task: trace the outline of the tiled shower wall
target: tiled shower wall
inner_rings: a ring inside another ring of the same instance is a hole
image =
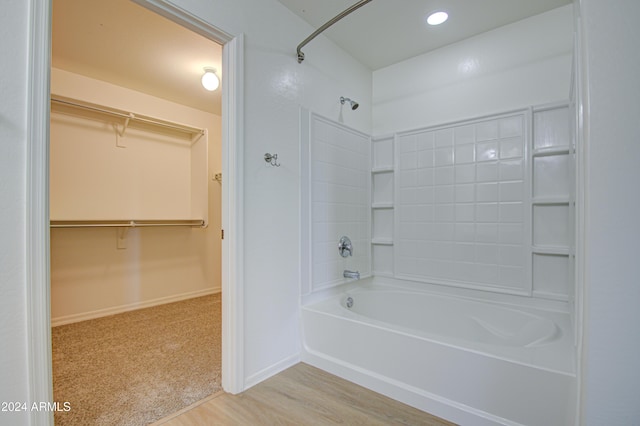
[[[303,112],[301,119],[304,128],[302,146],[303,181],[308,185],[308,192],[303,188],[302,194],[303,206],[303,230],[308,222],[310,231],[308,247],[303,247],[303,257],[310,256],[308,261],[303,260],[303,265],[309,265],[310,270],[303,272],[303,295],[348,282],[343,276],[344,269],[357,271],[364,277],[371,275],[371,259],[370,252],[371,230],[370,210],[371,202],[370,167],[370,137],[335,122],[316,115]],[[353,247],[353,255],[346,258],[339,256],[338,243],[342,236],[347,236],[351,239]]]
[[[406,132],[373,140],[372,145],[372,216],[373,220],[372,249],[374,274],[416,281],[565,300],[572,294],[572,283],[573,152],[569,129],[568,106],[551,106]]]

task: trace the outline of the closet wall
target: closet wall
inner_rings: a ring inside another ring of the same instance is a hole
[[[51,232],[51,305],[53,326],[62,324],[212,293],[221,289],[220,201],[222,184],[212,178],[221,171],[221,120],[218,116],[107,83],[53,68],[51,86],[52,95],[146,115],[207,130],[207,146],[197,146],[184,137],[146,129],[130,127],[120,139],[109,122],[53,112],[51,118],[51,219],[97,220],[168,219],[207,219],[208,227],[101,228],[53,228]],[[209,165],[198,174],[191,164]]]

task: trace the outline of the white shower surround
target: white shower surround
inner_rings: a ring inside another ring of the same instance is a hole
[[[401,289],[374,278],[373,283],[369,282],[320,302],[302,308],[303,336],[303,351],[302,360],[408,404],[460,424],[487,425],[530,425],[573,424],[572,391],[576,380],[572,349],[572,333],[568,314],[440,295],[422,291]],[[353,309],[345,308],[346,297],[353,297]],[[433,323],[433,311],[437,311],[438,323]],[[412,325],[407,326],[406,321],[410,316]],[[468,328],[482,323],[481,327]]]

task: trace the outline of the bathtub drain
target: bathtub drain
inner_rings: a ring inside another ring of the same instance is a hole
[[[346,306],[347,308],[351,308],[352,307],[354,302],[352,297],[348,297],[346,300]]]

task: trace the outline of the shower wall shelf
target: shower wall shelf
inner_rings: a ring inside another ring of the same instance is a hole
[[[181,134],[187,137],[194,143],[204,135],[206,130],[166,120],[156,118],[123,110],[54,95],[51,95],[51,105],[52,111],[91,119],[104,120],[109,122],[118,121],[114,123],[118,137],[124,137],[125,133],[128,128],[133,126],[151,130]]]

